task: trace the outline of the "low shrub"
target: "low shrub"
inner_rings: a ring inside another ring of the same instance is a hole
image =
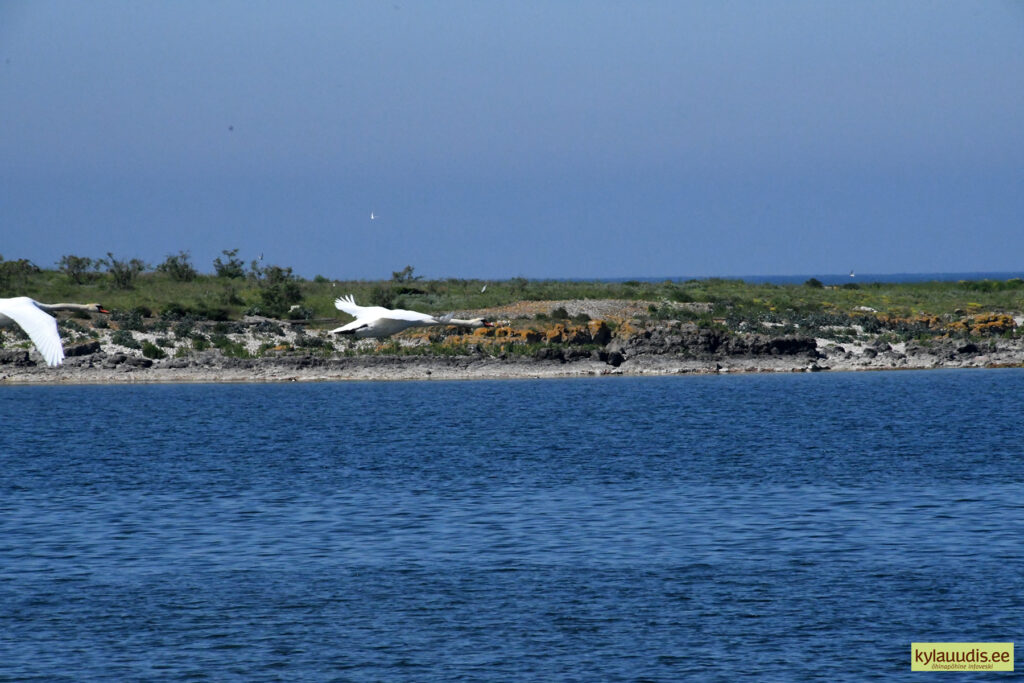
[[[143,356],[152,359],[161,359],[166,358],[167,354],[160,348],[158,346],[147,340],[142,343],[141,347]]]
[[[134,349],[138,349],[142,348],[141,344],[135,339],[131,332],[125,329],[119,329],[112,334],[111,339],[112,343],[128,348]]]
[[[214,347],[218,349],[226,356],[238,358],[247,358],[251,357],[246,347],[242,343],[233,341],[224,334],[212,334],[210,338],[210,342]]]
[[[145,331],[145,326],[143,313],[146,309],[140,307],[129,310],[114,310],[111,314],[111,319],[117,322],[120,330],[126,330]]]

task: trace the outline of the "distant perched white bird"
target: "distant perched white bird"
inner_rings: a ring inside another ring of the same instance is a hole
[[[485,292],[487,288],[487,284],[486,284],[480,289],[481,293],[483,293]]]
[[[448,323],[452,318],[452,314],[439,317],[419,312],[399,309],[389,309],[378,306],[365,307],[355,304],[352,294],[335,300],[335,307],[357,319],[341,327],[331,330],[331,333],[342,334],[351,334],[361,338],[375,337],[380,338],[386,337],[412,327],[430,326]]]
[[[62,364],[64,356],[56,320],[46,312],[61,310],[73,310],[87,312],[110,313],[99,304],[77,304],[71,303],[43,304],[28,297],[0,298],[0,327],[18,325],[24,330],[49,366],[54,367]]]

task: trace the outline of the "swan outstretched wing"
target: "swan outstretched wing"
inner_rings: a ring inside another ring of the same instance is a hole
[[[367,310],[367,307],[360,306],[355,303],[353,295],[350,294],[344,297],[340,297],[335,300],[335,307],[339,310],[355,317],[360,317],[363,311]]]
[[[435,324],[436,318],[431,315],[414,311],[399,309],[383,309],[384,311],[380,316],[381,319],[386,319],[406,321],[410,322],[428,324]]]
[[[355,303],[352,294],[335,299],[336,308],[360,320],[368,319],[375,320],[394,320],[430,324],[434,324],[435,317],[428,314],[402,309],[390,309],[379,306],[360,306]]]
[[[26,297],[18,297],[4,301],[0,311],[18,324],[30,338],[49,366],[54,367],[62,364],[64,356],[56,319],[39,309],[32,300]]]

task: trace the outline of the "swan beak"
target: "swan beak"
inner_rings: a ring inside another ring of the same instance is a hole
[[[101,307],[99,307],[98,312],[105,314],[110,314],[110,311],[107,310]]]
[[[493,327],[495,326],[494,323],[485,320],[484,322],[483,320],[483,326],[486,327]]]

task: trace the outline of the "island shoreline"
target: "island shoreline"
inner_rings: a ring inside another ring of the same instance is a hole
[[[312,359],[308,357],[294,357],[287,359],[251,359],[243,363],[230,358],[226,364],[179,367],[155,364],[149,367],[123,365],[103,367],[90,362],[70,363],[58,369],[43,366],[0,367],[0,386],[44,386],[167,384],[245,384],[366,382],[511,380],[619,377],[758,375],[830,372],[878,372],[904,370],[965,369],[1000,369],[1024,367],[1020,360],[1001,359],[997,361],[979,358],[941,363],[906,361],[860,365],[844,364],[830,365],[826,359],[806,357],[698,359],[678,357],[643,357],[624,361],[617,367],[594,360],[558,362],[529,359],[504,360],[491,358],[461,359],[456,362],[446,362],[442,359],[417,357],[373,357],[350,359]]]

